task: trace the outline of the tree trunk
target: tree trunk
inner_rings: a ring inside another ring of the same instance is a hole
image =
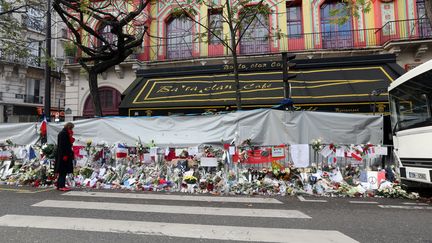
[[[235,39],[236,38],[231,38],[232,53],[233,61],[233,68],[235,84],[236,103],[236,106],[237,110],[241,110],[242,109],[241,100],[241,89],[239,77],[238,62],[238,57],[236,52]]]
[[[432,0],[425,0],[425,8],[427,17],[429,20],[429,22],[432,26]]]
[[[92,71],[89,71],[89,82],[90,94],[92,98],[93,105],[94,111],[94,115],[100,117],[102,117],[103,116],[100,99],[98,88],[98,83],[97,76],[98,74],[94,71],[90,70]]]

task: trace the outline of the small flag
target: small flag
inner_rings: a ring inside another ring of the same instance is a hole
[[[128,150],[124,144],[118,144],[116,151],[116,157],[119,158],[126,158],[128,154]]]
[[[353,152],[351,155],[351,157],[359,161],[363,160],[362,159],[362,156],[358,153],[357,152]]]
[[[34,150],[30,145],[29,147],[29,153],[28,154],[29,160],[31,160],[35,158],[36,158],[36,154]]]

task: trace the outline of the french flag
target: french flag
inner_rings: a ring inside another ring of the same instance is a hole
[[[47,123],[46,116],[44,116],[44,118],[40,126],[40,133],[41,137],[46,137],[47,133]]]
[[[128,154],[128,150],[126,146],[123,144],[121,144],[119,143],[116,149],[116,157],[119,158],[126,158]]]

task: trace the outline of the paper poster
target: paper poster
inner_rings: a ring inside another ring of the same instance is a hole
[[[229,153],[230,155],[234,155],[236,152],[236,147],[234,146],[230,146],[229,149]]]
[[[272,157],[284,157],[285,155],[284,147],[272,147]]]
[[[152,161],[152,159],[150,153],[144,153],[143,156],[143,162],[146,163],[151,163]]]
[[[370,185],[370,189],[378,189],[379,186],[382,181],[385,181],[385,172],[383,171],[367,171],[367,181]]]
[[[293,144],[295,145],[291,145],[290,148],[291,157],[295,167],[300,168],[308,167],[309,165],[309,145],[307,144]]]
[[[149,153],[150,151],[150,156],[157,156],[158,147],[151,147]]]
[[[0,168],[0,178],[5,179],[9,174],[9,168],[11,164],[11,161],[4,161],[1,167]]]
[[[206,167],[217,167],[217,158],[211,157],[202,157],[201,160],[201,166]]]
[[[336,150],[336,155],[334,156],[339,157],[345,157],[345,148],[343,147],[338,148]]]
[[[188,151],[189,156],[193,156],[198,154],[198,147],[190,147],[189,146]]]
[[[378,155],[382,155],[387,156],[388,154],[388,152],[387,147],[375,147],[375,153]]]
[[[88,156],[88,155],[87,151],[83,148],[82,147],[79,151],[79,154],[82,156]]]
[[[321,152],[320,152],[322,156],[327,157],[334,151],[330,149],[330,146],[325,146]]]
[[[0,160],[4,160],[9,159],[12,155],[10,151],[0,151]]]
[[[187,149],[181,148],[177,148],[176,147],[175,152],[176,157],[180,157],[180,156],[185,149],[187,152]]]
[[[104,176],[106,172],[106,168],[102,168],[99,170],[99,174],[98,177],[100,178]]]
[[[81,158],[79,159],[77,159],[76,162],[76,166],[79,167],[84,167],[87,161],[87,159]]]

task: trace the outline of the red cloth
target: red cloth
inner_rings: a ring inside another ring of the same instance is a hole
[[[73,131],[69,129],[68,131],[69,137],[71,144],[73,144],[75,140],[73,137]]]
[[[176,158],[177,158],[177,157],[175,153],[175,149],[171,148],[170,147],[169,152],[167,156],[165,156],[165,158],[167,161],[171,161]]]
[[[63,156],[63,161],[67,161],[68,160],[68,156],[64,155],[66,156]]]
[[[47,133],[47,124],[46,119],[44,119],[41,124],[40,129],[40,133],[42,137],[46,137]]]

